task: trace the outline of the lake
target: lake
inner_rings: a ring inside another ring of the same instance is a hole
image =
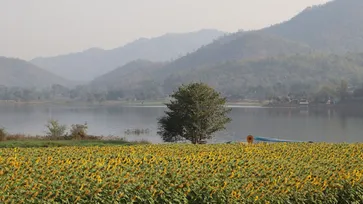
[[[211,142],[245,141],[247,135],[251,134],[255,136],[268,137],[293,140],[324,142],[346,142],[350,143],[359,142],[363,142],[363,111],[341,111],[329,109],[314,110],[308,109],[271,108],[251,107],[243,107],[233,106],[230,115],[232,122],[227,125],[227,130],[218,133]],[[123,137],[129,140],[140,140],[144,139],[156,143],[160,143],[161,139],[157,134],[157,118],[163,116],[165,108],[160,106],[158,107],[143,106],[139,107],[123,106],[90,106],[84,107],[68,106],[0,104],[0,127],[5,127],[8,132],[13,133],[22,133],[32,135],[44,135],[46,122],[51,118],[58,120],[63,124],[68,125],[87,122],[89,127],[88,133],[94,135],[102,135],[106,136],[111,135]],[[129,135],[125,134],[126,130],[135,128],[151,130],[147,134],[141,135]]]

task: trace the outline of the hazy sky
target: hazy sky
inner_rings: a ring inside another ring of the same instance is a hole
[[[215,28],[223,31],[232,32],[242,29],[247,30],[256,29],[283,21],[290,18],[308,6],[325,3],[330,0],[194,0],[0,0],[0,56],[15,57],[29,59],[39,56],[49,56],[84,50],[91,47],[114,48],[141,37],[155,37],[168,32],[187,32],[194,31],[204,28]]]

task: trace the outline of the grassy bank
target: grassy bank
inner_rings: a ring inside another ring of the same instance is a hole
[[[18,147],[22,148],[37,147],[63,147],[76,146],[80,147],[97,146],[112,146],[127,145],[146,144],[150,144],[150,142],[144,140],[138,141],[128,141],[124,138],[115,136],[106,136],[108,137],[91,135],[86,134],[87,125],[75,126],[71,129],[70,134],[66,134],[66,126],[61,125],[56,121],[48,123],[53,125],[48,127],[50,132],[46,135],[39,135],[35,136],[20,134],[8,134],[4,128],[0,128],[0,148],[13,148]],[[132,135],[142,134],[149,129],[128,129],[125,133]],[[63,136],[56,136],[57,134]]]
[[[136,141],[116,140],[34,140],[28,139],[30,140],[19,140],[1,141],[0,144],[0,148],[13,148],[17,147],[21,148],[40,147],[65,147],[76,146],[80,147],[97,146],[110,146],[131,145],[142,144],[146,144],[149,142],[143,141]]]
[[[200,145],[146,145],[124,146],[90,147],[80,147],[0,149],[0,203],[19,203],[25,200],[31,203],[57,202],[68,203],[249,203],[361,203],[363,195],[363,144],[290,144],[258,144],[254,145],[234,144]]]

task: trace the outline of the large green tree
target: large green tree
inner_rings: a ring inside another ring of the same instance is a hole
[[[172,101],[166,104],[168,109],[165,116],[159,119],[159,129],[158,133],[165,142],[174,142],[184,140],[188,140],[195,144],[205,143],[207,139],[212,138],[213,133],[225,129],[225,125],[232,120],[227,115],[230,111],[230,109],[225,107],[226,99],[221,97],[220,93],[216,92],[214,89],[203,83],[192,83],[188,85],[183,85],[175,92],[171,95]]]

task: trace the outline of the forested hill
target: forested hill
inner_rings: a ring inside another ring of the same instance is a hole
[[[181,69],[163,77],[159,76],[164,72],[168,72],[169,64],[140,61],[131,63],[97,79],[92,82],[92,88],[98,88],[107,86],[110,90],[118,89],[123,91],[124,97],[131,98],[135,97],[141,99],[164,97],[182,84],[199,81],[205,82],[222,92],[226,96],[233,98],[242,98],[246,97],[257,98],[263,98],[275,94],[286,94],[290,92],[312,92],[317,91],[322,86],[337,86],[343,79],[355,84],[360,84],[363,80],[363,54],[349,54],[340,56],[333,54],[327,54],[316,52],[305,54],[299,54],[270,57],[259,59],[229,60],[207,66],[198,66],[191,69]]]
[[[144,38],[139,39],[124,46],[109,50],[105,50],[96,48],[90,49],[83,52],[75,53],[53,57],[43,58],[37,58],[30,61],[32,63],[47,70],[69,79],[85,81],[89,81],[110,71],[116,68],[124,65],[132,61],[140,59],[155,61],[168,61],[173,60],[186,54],[194,51],[203,45],[209,44],[210,43],[224,34],[225,33],[217,30],[206,29],[195,32],[178,34],[174,33],[166,34],[162,36],[150,39]]]
[[[334,85],[344,78],[351,85],[359,86],[363,81],[362,75],[363,73],[362,60],[363,44],[363,0],[336,0],[323,5],[308,8],[293,18],[285,22],[260,30],[234,33],[220,38],[212,43],[202,47],[194,52],[162,66],[153,73],[148,73],[147,82],[147,89],[152,84],[162,97],[167,95],[180,84],[195,81],[202,81],[212,85],[226,95],[247,96],[251,93],[266,92],[276,92],[281,93],[291,89],[316,89],[325,84]],[[135,83],[121,89],[127,90],[133,86],[142,87],[140,80],[135,80]],[[136,78],[142,78],[141,72]],[[129,77],[127,81],[134,81]],[[267,88],[277,86],[281,88]],[[115,85],[121,82],[114,81]],[[119,75],[123,69],[119,69]]]
[[[145,60],[136,60],[118,68],[106,74],[99,77],[92,81],[91,85],[95,87],[102,87],[112,89],[118,89],[128,87],[137,88],[134,86],[140,82],[146,81],[153,80],[155,71],[163,68],[167,63],[161,63],[153,62]]]
[[[348,52],[363,52],[363,11],[363,0],[337,0],[318,6],[310,7],[291,19],[287,21],[261,30],[235,33],[224,37],[210,44],[199,49],[195,52],[179,59],[170,64],[169,67],[176,70],[193,68],[197,66],[214,64],[229,60],[254,59],[260,59],[268,57],[287,55],[302,54],[318,51],[328,53],[345,54]]]
[[[263,98],[273,94],[286,94],[290,92],[314,92],[322,86],[335,86],[339,84],[341,80],[346,80],[353,84],[357,85],[363,83],[363,54],[352,54],[341,56],[333,54],[312,53],[307,55],[300,54],[278,57],[271,57],[263,59],[253,60],[237,60],[224,62],[210,66],[203,66],[192,69],[193,71],[187,70],[168,76],[164,81],[163,90],[169,92],[173,90],[178,86],[189,82],[202,81],[209,84],[226,95],[238,98],[245,97],[256,97]]]
[[[172,74],[189,70],[189,71],[197,67],[204,66],[208,67],[217,63],[220,63],[231,60],[256,59],[263,59],[267,57],[282,56],[286,56],[296,54],[304,54],[312,52],[312,49],[308,46],[304,44],[286,40],[280,37],[272,35],[268,35],[257,32],[244,32],[233,34],[220,39],[206,46],[202,47],[195,52],[180,58],[172,62],[163,69],[162,73],[158,74],[160,76],[164,76],[167,74]]]
[[[314,48],[329,52],[337,53],[356,52],[363,52],[363,0],[335,0],[320,6],[309,7],[299,14],[290,20],[259,31],[262,32],[277,35],[283,38],[306,44]]]
[[[53,84],[70,85],[70,82],[60,77],[42,69],[34,65],[23,60],[11,58],[0,57],[0,85],[5,86],[14,86],[31,88],[36,87],[48,87]]]

